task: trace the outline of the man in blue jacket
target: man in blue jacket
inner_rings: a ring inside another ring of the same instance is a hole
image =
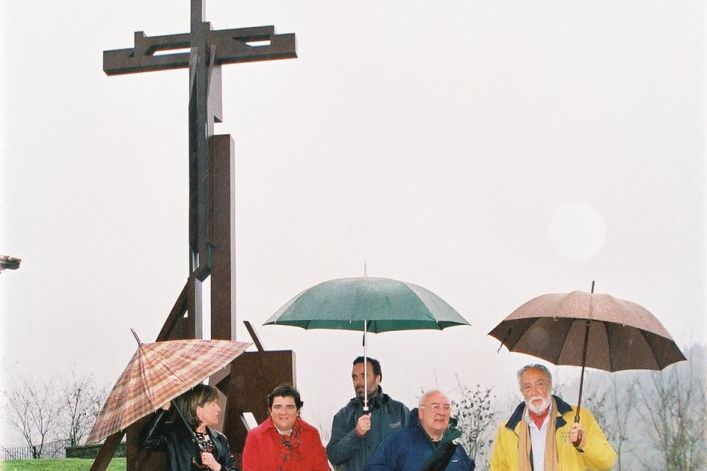
[[[338,411],[333,420],[331,438],[327,446],[327,452],[330,462],[344,471],[363,471],[366,460],[383,440],[387,436],[407,423],[409,411],[406,406],[384,394],[380,385],[382,378],[381,364],[373,358],[366,358],[368,385],[364,380],[364,357],[358,357],[353,361],[352,380],[356,396],[349,401],[347,405]],[[368,411],[363,410],[364,390],[368,390]]]
[[[438,390],[427,391],[421,398],[418,409],[411,411],[408,426],[388,436],[370,458],[365,468],[368,471],[474,471],[475,463],[467,454],[462,445],[455,443],[462,433],[455,428],[456,420],[451,418],[451,405],[446,395]]]

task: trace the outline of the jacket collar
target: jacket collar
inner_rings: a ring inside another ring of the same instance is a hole
[[[456,427],[457,423],[457,419],[453,417],[450,417],[448,428],[443,434],[439,442],[435,444],[437,446],[448,443],[460,437],[463,433],[458,429]],[[420,430],[430,443],[434,443],[424,429],[419,421],[418,412],[418,408],[414,408],[410,413],[407,427],[415,427]]]
[[[383,392],[382,387],[378,385],[378,393],[374,396],[369,396],[368,401],[368,405],[370,409],[380,408],[386,404],[387,404],[389,400],[389,396]],[[355,406],[363,406],[363,401],[356,396],[350,400],[349,403]]]
[[[567,403],[557,396],[551,396],[554,398],[557,404],[557,411],[555,411],[556,423],[556,429],[567,424],[562,416],[566,413],[574,409]],[[525,402],[521,402],[516,408],[504,427],[514,430],[520,420],[522,420],[526,405]]]
[[[262,423],[265,424],[265,428],[271,430],[275,433],[279,434],[279,432],[275,426],[273,421],[271,417],[269,417]],[[294,424],[292,430],[291,434],[298,434],[302,426],[302,420],[300,416],[297,416]]]

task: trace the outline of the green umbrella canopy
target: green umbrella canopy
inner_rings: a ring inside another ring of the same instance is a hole
[[[358,277],[331,280],[321,283],[303,291],[290,300],[265,322],[265,325],[287,325],[301,327],[307,329],[336,329],[364,331],[364,321],[367,322],[367,331],[376,333],[399,330],[432,329],[438,330],[457,325],[470,325],[461,315],[442,299],[427,289],[414,284],[385,278],[367,277]]]

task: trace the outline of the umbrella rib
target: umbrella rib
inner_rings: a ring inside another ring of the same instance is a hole
[[[574,321],[571,321],[568,326],[568,328],[567,328],[562,336],[562,340],[558,345],[560,346],[557,357],[557,362],[556,364],[560,365],[560,359],[567,339],[574,323]]]
[[[609,371],[612,372],[616,371],[614,361],[614,356],[612,353],[612,343],[610,340],[610,328],[613,329],[613,323],[609,322],[600,322],[601,327],[604,331],[604,337],[606,338],[608,353]]]
[[[154,402],[151,392],[147,386],[147,377],[145,373],[146,369],[146,366],[143,361],[146,356],[143,352],[143,344],[138,347],[139,350],[138,355],[138,359],[140,366],[140,376],[142,380],[141,382],[141,386],[153,410],[155,409],[153,402]]]
[[[653,344],[647,337],[648,332],[647,332],[642,329],[638,329],[639,332],[641,336],[648,346],[650,350],[652,355],[652,359],[655,361],[655,365],[657,368],[657,370],[661,370],[662,368],[660,364],[657,359],[656,353],[654,349],[654,345]]]

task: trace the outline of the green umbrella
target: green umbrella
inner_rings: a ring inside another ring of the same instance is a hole
[[[265,322],[265,325],[287,325],[301,327],[307,329],[335,329],[363,331],[364,360],[367,356],[366,347],[366,336],[368,331],[376,333],[388,331],[426,329],[440,330],[452,326],[469,324],[459,313],[443,300],[429,290],[414,284],[386,278],[366,277],[357,277],[325,281],[301,292],[290,300]],[[364,395],[364,407],[367,407],[367,391]],[[364,375],[368,367],[364,365]]]

